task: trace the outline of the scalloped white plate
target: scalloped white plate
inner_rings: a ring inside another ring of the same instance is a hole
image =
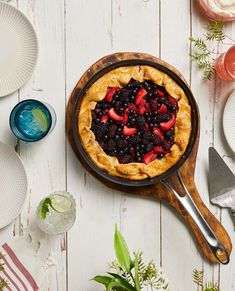
[[[228,143],[230,147],[233,151],[235,154],[235,90],[234,90],[228,99],[225,106],[223,116],[223,127],[225,136]]]
[[[28,81],[32,74],[36,64],[38,52],[38,44],[36,34],[29,20],[18,10],[14,7],[6,3],[0,2],[0,38],[1,42],[0,47],[0,97],[8,95],[19,89],[24,84]]]
[[[0,229],[6,226],[16,219],[20,212],[22,208],[26,198],[27,190],[27,178],[25,169],[21,160],[17,153],[12,149],[6,145],[0,142]]]

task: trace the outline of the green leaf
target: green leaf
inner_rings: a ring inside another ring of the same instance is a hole
[[[140,286],[139,273],[138,266],[139,262],[139,258],[138,254],[135,258],[134,262],[135,276],[135,283],[137,291],[141,291]]]
[[[133,289],[129,289],[122,285],[121,283],[117,282],[111,282],[108,286],[107,291],[110,291],[114,289],[112,288],[115,288],[115,290],[123,290],[123,291],[126,290],[128,291]],[[116,289],[115,287],[118,287],[118,289]],[[120,288],[122,289],[119,289]]]
[[[41,207],[41,215],[42,219],[45,219],[47,214],[49,211],[49,206],[51,206],[51,200],[50,198],[46,198],[43,202],[42,206]]]
[[[120,275],[110,272],[107,273],[112,276],[115,280],[115,282],[120,283],[122,286],[123,287],[128,289],[126,290],[139,291],[134,287],[127,281],[122,277]]]
[[[203,284],[203,271],[199,271],[195,269],[193,271],[193,282],[199,286],[201,286],[202,288]]]
[[[122,268],[128,273],[130,272],[131,268],[131,260],[128,248],[126,243],[122,235],[118,229],[117,230],[117,226],[115,226],[114,245],[114,247],[117,259]]]
[[[95,277],[91,279],[94,281],[100,283],[106,286],[107,288],[108,286],[113,280],[113,278],[108,276],[95,276]]]

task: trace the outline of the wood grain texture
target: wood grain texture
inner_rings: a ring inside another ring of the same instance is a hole
[[[116,53],[107,56],[101,59],[93,65],[86,71],[77,84],[70,98],[67,109],[66,120],[67,135],[74,150],[80,160],[82,160],[77,150],[73,137],[73,119],[76,100],[78,93],[82,89],[89,79],[102,69],[107,66],[122,60],[133,59],[142,59],[156,62],[169,68],[182,78],[186,82],[181,74],[174,68],[165,62],[150,55],[139,53]],[[210,251],[205,241],[190,215],[185,210],[175,197],[172,192],[160,183],[153,186],[135,188],[131,188],[118,186],[104,180],[102,182],[106,185],[112,188],[121,190],[129,193],[167,201],[183,218],[191,228],[205,256],[214,263],[217,263],[216,259]],[[199,136],[199,131],[196,144],[189,158],[180,169],[180,173],[186,186],[198,208],[213,230],[218,238],[224,245],[230,254],[232,249],[231,239],[224,228],[217,219],[216,219],[205,205],[200,197],[195,184],[194,179],[195,164],[198,146]],[[180,193],[180,189],[176,183],[177,179],[174,175],[170,178],[173,185],[174,183],[176,188]],[[84,165],[90,172],[90,170],[82,161]]]
[[[171,289],[175,291],[192,291],[196,289],[191,277],[192,269],[197,268],[204,271],[206,281],[212,280],[219,283],[221,291],[235,291],[235,251],[231,255],[231,263],[227,266],[216,265],[205,259],[197,249],[197,244],[179,214],[166,202],[118,191],[109,188],[92,176],[77,160],[65,136],[64,129],[66,104],[77,81],[89,66],[103,56],[116,51],[135,51],[148,53],[160,57],[180,70],[190,85],[199,107],[201,119],[201,129],[195,174],[195,181],[203,202],[222,223],[229,232],[231,239],[235,242],[235,234],[232,221],[227,210],[221,210],[209,202],[207,174],[208,176],[208,147],[213,144],[235,173],[235,157],[226,143],[222,129],[222,117],[224,105],[230,93],[235,87],[235,82],[223,82],[217,79],[210,82],[204,82],[198,70],[190,61],[188,55],[191,50],[189,36],[200,37],[204,33],[208,20],[201,16],[196,7],[196,0],[50,0],[4,0],[18,8],[30,19],[36,30],[39,40],[39,58],[37,67],[31,80],[21,89],[10,96],[0,99],[0,139],[18,151],[25,164],[29,179],[29,189],[28,198],[20,216],[15,222],[0,231],[0,241],[3,243],[16,235],[22,235],[26,226],[33,223],[35,210],[39,201],[49,193],[58,189],[67,189],[75,196],[77,204],[77,218],[74,226],[66,237],[47,238],[48,250],[57,259],[57,264],[48,270],[45,280],[46,288],[41,291],[100,291],[104,289],[90,280],[95,274],[104,274],[107,269],[107,263],[114,259],[113,244],[114,223],[117,223],[128,243],[130,250],[143,250],[145,259],[154,259],[158,267],[162,266],[164,272],[169,280]],[[10,111],[17,102],[26,98],[34,98],[48,102],[55,107],[58,118],[58,123],[53,133],[41,143],[20,145],[10,131],[8,121]],[[234,39],[235,22],[226,24],[225,32]],[[229,47],[220,45],[219,52],[225,51]]]

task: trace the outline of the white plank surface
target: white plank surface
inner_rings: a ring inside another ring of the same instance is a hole
[[[208,163],[208,147],[213,144],[235,172],[234,155],[225,142],[221,126],[221,118],[225,101],[235,85],[217,80],[209,82],[203,82],[199,73],[190,63],[188,55],[190,51],[189,35],[199,36],[203,33],[206,22],[198,13],[193,1],[181,0],[102,0],[98,1],[86,0],[11,0],[11,4],[17,6],[30,20],[34,26],[39,38],[39,58],[37,67],[30,81],[18,92],[0,100],[0,140],[15,148],[17,142],[9,130],[8,119],[11,110],[18,100],[34,98],[48,102],[55,108],[58,118],[56,127],[52,134],[43,141],[33,144],[20,143],[17,149],[25,164],[29,179],[29,189],[28,198],[22,213],[15,223],[0,231],[0,239],[1,243],[18,234],[23,235],[27,227],[34,228],[34,216],[37,205],[44,196],[56,190],[68,190],[75,196],[77,204],[77,221],[68,236],[45,238],[48,242],[48,249],[57,259],[57,265],[49,269],[45,282],[45,290],[98,291],[103,289],[89,280],[96,274],[103,274],[107,269],[107,263],[114,258],[113,243],[114,223],[120,227],[132,251],[142,249],[146,259],[154,259],[158,266],[162,266],[172,286],[171,290],[191,291],[195,290],[190,274],[194,268],[203,268],[208,280],[219,280],[221,291],[235,291],[235,263],[233,254],[229,265],[220,267],[209,264],[201,255],[188,229],[175,212],[166,205],[158,202],[139,198],[108,189],[88,173],[84,169],[75,157],[65,137],[65,108],[71,92],[76,83],[85,70],[100,57],[115,51],[139,51],[159,56],[180,70],[190,84],[199,106],[201,118],[201,136],[196,171],[196,183],[204,200],[214,214],[220,218],[234,241],[235,237],[231,220],[226,210],[221,211],[209,203],[207,179]],[[235,36],[235,25],[229,24],[225,29],[230,36]]]

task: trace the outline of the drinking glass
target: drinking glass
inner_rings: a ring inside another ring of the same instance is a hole
[[[28,99],[18,103],[13,109],[11,113],[9,123],[10,121],[10,126],[12,131],[16,137],[23,141],[30,142],[34,142],[40,140],[50,133],[54,129],[56,122],[56,114],[53,108],[49,104],[32,99]]]
[[[61,234],[66,232],[73,226],[76,216],[76,205],[75,201],[73,197],[69,192],[58,191],[53,193],[41,201],[37,209],[36,218],[37,223],[40,229],[49,234]]]
[[[221,79],[226,80],[231,80],[229,81],[235,80],[235,45],[234,45],[230,47],[227,52],[221,54],[217,59],[215,63],[215,69],[217,74]]]

